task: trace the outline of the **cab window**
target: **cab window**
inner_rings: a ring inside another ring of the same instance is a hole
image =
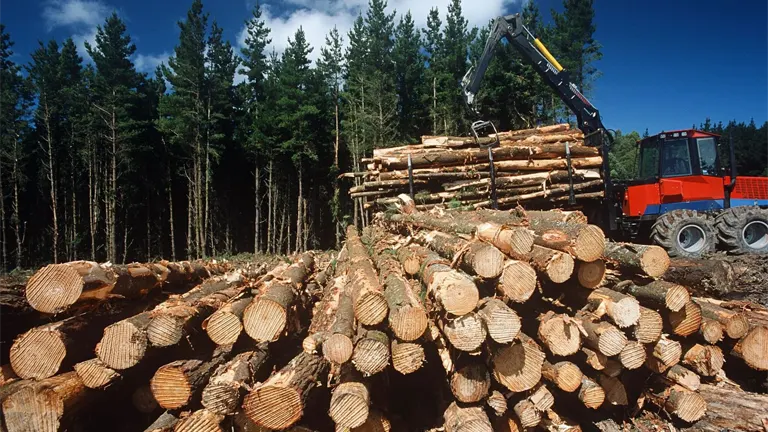
[[[702,175],[717,175],[717,148],[715,140],[712,136],[705,138],[697,138],[697,145],[699,154],[700,166]]]
[[[692,175],[691,161],[687,138],[683,138],[664,141],[662,153],[662,177],[670,177]]]
[[[640,157],[640,166],[639,179],[645,179],[654,178],[658,176],[659,168],[659,146],[658,141],[646,141],[642,143]]]

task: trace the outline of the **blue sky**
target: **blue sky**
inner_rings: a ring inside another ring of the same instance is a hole
[[[606,125],[614,129],[657,132],[664,129],[686,128],[702,122],[708,116],[715,120],[764,121],[768,120],[768,3],[764,0],[740,0],[729,3],[711,0],[595,0],[597,39],[602,45],[604,57],[597,65],[602,74],[589,98],[600,110]],[[96,26],[114,9],[124,19],[138,49],[135,60],[138,69],[149,72],[172,52],[178,36],[176,22],[185,16],[191,0],[1,0],[0,21],[4,23],[15,42],[16,60],[25,64],[38,41],[72,36],[81,47],[84,40],[92,40]],[[327,31],[335,25],[346,33],[359,11],[364,9],[368,0],[265,0],[266,17],[273,30],[273,47],[280,52],[299,25],[303,26],[317,53]],[[242,42],[243,23],[249,16],[253,0],[208,0],[204,7],[225,30],[225,36],[237,46]],[[463,8],[472,25],[482,25],[498,14],[518,12],[521,0],[465,0]],[[389,0],[390,7],[400,12],[411,10],[418,25],[424,25],[429,7],[438,6],[443,16],[449,0]],[[537,0],[542,13],[547,17],[551,8],[561,9],[561,0]]]

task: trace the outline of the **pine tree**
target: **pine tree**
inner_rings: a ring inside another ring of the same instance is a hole
[[[365,110],[370,119],[369,130],[374,148],[386,147],[392,144],[396,135],[397,125],[397,96],[395,88],[394,63],[392,56],[394,21],[395,11],[388,15],[385,10],[387,6],[386,0],[370,0],[365,22],[365,38],[367,42],[365,61],[368,71],[367,75],[369,102]]]
[[[469,123],[459,83],[469,68],[468,60],[468,48],[470,43],[477,35],[477,28],[469,30],[467,21],[462,15],[461,0],[452,0],[448,7],[445,26],[442,39],[442,49],[444,57],[445,77],[442,83],[445,129],[450,134],[458,134],[465,131]]]
[[[420,52],[421,46],[421,38],[410,13],[409,11],[400,20],[395,30],[395,42],[393,50],[393,56],[396,68],[395,72],[398,96],[398,113],[399,137],[405,141],[414,141],[429,130],[425,128],[429,118],[428,110],[425,108],[426,92],[425,80],[426,72],[424,55]]]
[[[554,32],[554,41],[559,61],[570,74],[572,80],[583,93],[587,94],[592,88],[594,81],[598,78],[599,74],[594,62],[602,58],[601,46],[593,37],[596,27],[594,23],[595,13],[592,0],[563,0],[564,11],[561,15],[553,10],[552,14],[555,25]]]
[[[432,122],[432,128],[431,133],[435,135],[447,132],[444,126],[446,122],[443,119],[442,108],[442,104],[438,105],[438,87],[443,88],[442,84],[446,79],[446,71],[445,62],[442,49],[443,45],[443,37],[441,29],[442,23],[437,8],[432,8],[427,19],[427,28],[422,30],[424,33],[424,48],[429,66],[426,72],[427,81],[430,91],[428,92],[430,101],[429,108],[430,115]]]

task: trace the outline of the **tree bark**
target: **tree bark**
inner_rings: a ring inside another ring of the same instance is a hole
[[[765,408],[768,404],[768,395],[745,392],[739,389],[723,385],[702,384],[698,391],[707,403],[707,409],[704,417],[691,426],[691,430],[710,432],[719,432],[723,430],[746,431],[762,431],[765,427]]]
[[[388,316],[388,305],[376,272],[373,267],[371,259],[354,226],[348,226],[347,231],[347,244],[350,262],[349,266],[349,282],[351,286],[351,294],[355,311],[355,316],[363,325],[374,325],[380,323]]]
[[[633,273],[650,276],[655,278],[663,275],[668,269],[670,262],[667,252],[662,247],[627,243],[616,243],[608,241],[605,247],[604,256],[607,261],[619,268],[626,273]]]
[[[417,243],[430,248],[447,259],[460,262],[463,270],[468,273],[477,275],[485,279],[494,279],[499,277],[502,271],[505,257],[497,248],[484,242],[468,241],[452,235],[442,233],[437,231],[415,233],[414,238]]]
[[[74,416],[92,400],[98,393],[86,388],[82,381],[74,371],[37,381],[27,381],[5,399],[2,404],[6,427],[9,432],[45,432],[50,431],[54,432],[66,428]]]

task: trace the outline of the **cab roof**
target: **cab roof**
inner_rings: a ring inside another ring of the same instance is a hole
[[[714,137],[720,137],[720,135],[709,132],[702,131],[694,129],[682,129],[684,130],[679,130],[663,131],[658,134],[647,137],[642,139],[637,142],[640,143],[647,140],[655,140],[659,138],[663,135],[667,138],[671,138],[677,135],[678,137],[682,136],[695,138]]]

